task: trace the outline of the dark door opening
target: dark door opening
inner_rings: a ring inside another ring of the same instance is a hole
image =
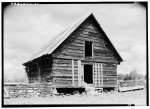
[[[88,84],[93,84],[93,74],[92,71],[93,73],[92,66],[93,65],[84,65],[84,82],[86,82]]]

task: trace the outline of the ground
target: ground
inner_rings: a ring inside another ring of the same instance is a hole
[[[41,97],[25,98],[18,98],[4,99],[4,104],[129,104],[142,105],[146,105],[146,91],[144,88],[143,90],[139,90],[126,92],[121,92],[105,93],[101,93],[97,95],[91,95],[85,96],[87,95],[81,95],[83,96],[78,95],[62,96],[45,97]]]

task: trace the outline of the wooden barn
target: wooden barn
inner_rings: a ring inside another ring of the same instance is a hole
[[[92,12],[76,21],[56,37],[45,45],[38,53],[31,57],[31,59],[23,64],[24,65],[29,79],[29,83],[49,83],[49,82],[53,83],[53,87],[58,88],[68,89],[69,87],[70,89],[77,88],[83,88],[83,83],[89,84],[96,88],[113,88],[117,87],[117,65],[118,65],[123,61],[121,57],[103,30],[93,14]]]

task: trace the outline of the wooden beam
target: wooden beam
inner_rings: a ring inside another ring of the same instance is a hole
[[[98,85],[100,88],[100,67],[98,62],[97,66],[98,64]]]
[[[92,43],[92,59],[94,59],[94,43]]]
[[[101,62],[101,86],[103,86],[103,64]]]
[[[97,63],[95,63],[95,86],[97,86]]]
[[[81,86],[81,60],[78,60],[78,86]]]
[[[93,64],[93,83],[95,87],[95,64]]]
[[[81,78],[82,76],[81,81],[83,84],[84,81],[84,66],[81,62]],[[82,85],[82,84],[81,84],[81,85]]]
[[[74,87],[74,60],[72,60],[72,84]]]

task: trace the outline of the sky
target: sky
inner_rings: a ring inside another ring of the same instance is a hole
[[[40,50],[40,48],[59,33],[66,28],[72,23],[83,16],[90,12],[93,12],[96,18],[105,32],[108,37],[111,41],[123,59],[124,61],[118,66],[117,73],[127,74],[131,72],[132,70],[136,69],[139,74],[146,74],[146,12],[145,8],[135,2],[134,4],[53,4],[21,5],[11,5],[4,10],[4,76],[8,77],[8,75],[10,79],[19,78],[26,76],[24,69],[23,63],[27,61],[33,54]]]

